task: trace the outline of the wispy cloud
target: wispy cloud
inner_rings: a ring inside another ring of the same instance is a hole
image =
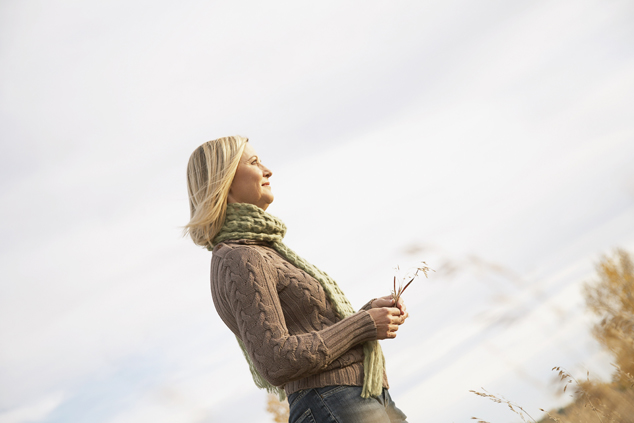
[[[579,279],[589,275],[593,258],[615,245],[634,246],[632,164],[634,153],[634,51],[630,3],[589,1],[476,3],[457,0],[441,2],[324,2],[305,4],[282,2],[202,2],[176,6],[166,2],[118,1],[89,5],[83,2],[2,3],[0,29],[0,117],[1,285],[0,422],[57,421],[88,414],[94,422],[223,420],[231,400],[255,405],[236,409],[246,421],[266,418],[234,340],[214,312],[207,284],[209,253],[180,238],[180,226],[188,220],[184,168],[189,152],[206,139],[233,133],[246,134],[274,173],[272,184],[277,198],[270,211],[286,220],[288,245],[338,279],[356,305],[389,292],[393,265],[426,258],[462,266],[453,280],[439,272],[435,279],[407,289],[412,319],[396,343],[385,343],[393,388],[413,419],[460,420],[451,404],[464,398],[474,386],[440,384],[472,369],[468,381],[505,385],[504,373],[529,371],[543,382],[539,368],[547,356],[564,359],[555,339],[542,337],[511,362],[519,341],[490,320],[509,315],[515,331],[532,338],[543,329],[533,318],[536,308],[550,319],[560,319],[551,302],[571,298]],[[477,272],[469,256],[516,273],[524,285],[498,291],[508,281],[488,268]],[[437,345],[420,363],[420,379],[411,379],[398,364],[401,358]],[[444,396],[422,408],[412,399],[434,391]],[[581,336],[569,342],[582,350],[577,357],[596,356]],[[583,334],[585,322],[566,320],[568,333]],[[540,402],[535,385],[525,381],[516,386]],[[451,315],[445,327],[430,323]],[[346,261],[331,249],[347,250]],[[503,293],[510,303],[494,302]]]
[[[26,423],[42,421],[55,409],[63,402],[65,396],[63,392],[57,392],[36,400],[32,403],[14,408],[6,412],[0,412],[0,423]]]

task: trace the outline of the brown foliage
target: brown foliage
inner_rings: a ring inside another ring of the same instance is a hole
[[[615,361],[613,365],[616,370],[613,376],[613,383],[602,383],[591,381],[588,376],[585,381],[580,381],[558,366],[554,368],[564,385],[563,391],[573,385],[575,390],[572,403],[560,410],[547,412],[542,410],[547,415],[539,423],[634,423],[634,265],[631,257],[623,250],[617,250],[613,256],[605,256],[596,266],[598,279],[585,284],[584,293],[588,309],[600,317],[600,321],[593,327],[593,334],[600,343],[613,354]],[[502,397],[497,397],[486,392],[470,391],[498,403],[504,403],[524,421],[536,422],[525,410],[516,404]]]
[[[577,385],[573,403],[557,412],[552,411],[541,422],[579,423],[592,422],[634,423],[634,368],[634,267],[631,256],[623,250],[618,250],[611,256],[605,256],[596,266],[598,278],[584,285],[584,294],[588,309],[600,317],[600,321],[593,326],[593,334],[600,344],[613,354],[615,361],[613,365],[616,370],[611,384],[595,382],[588,380],[580,382],[560,368],[554,368],[565,383],[564,391],[572,381]]]
[[[585,381],[578,384],[574,402],[559,411],[550,411],[547,416],[539,423],[634,423],[634,391],[617,389],[614,385],[589,381]]]
[[[617,250],[613,257],[604,257],[597,265],[598,280],[585,284],[584,292],[588,308],[602,319],[593,327],[593,334],[600,343],[614,355],[616,370],[613,381],[621,387],[631,387],[634,382],[632,375],[634,375],[634,265],[630,256],[623,250]]]
[[[283,423],[288,422],[289,418],[289,406],[287,401],[280,402],[277,396],[269,393],[267,396],[267,410],[272,416],[274,422],[279,423]]]

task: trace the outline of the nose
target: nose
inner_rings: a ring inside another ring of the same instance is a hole
[[[262,165],[262,170],[265,177],[270,178],[272,175],[273,174],[271,170],[269,170],[266,166]]]

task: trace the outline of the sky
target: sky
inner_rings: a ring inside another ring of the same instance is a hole
[[[482,387],[513,400],[532,411],[563,405],[568,397],[557,395],[550,368],[563,365],[576,374],[610,378],[610,359],[589,335],[593,317],[585,313],[581,289],[600,257],[618,247],[634,252],[634,17],[634,6],[628,1],[565,1],[271,2],[57,1],[0,2],[0,317],[0,423],[272,421],[265,411],[266,396],[254,387],[234,339],[214,311],[209,292],[209,254],[181,236],[189,215],[184,172],[189,154],[204,141],[232,134],[246,135],[272,173],[272,188],[277,200],[267,210],[287,222],[286,244],[337,279],[355,307],[389,292],[396,265],[406,268],[423,259],[435,272],[413,283],[405,295],[411,316],[396,340],[383,341],[392,396],[411,421],[467,422],[473,415],[494,422],[518,420],[503,407],[469,393]]]

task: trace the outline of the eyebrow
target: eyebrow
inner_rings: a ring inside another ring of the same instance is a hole
[[[259,156],[255,155],[251,157],[246,161],[250,162],[253,158],[259,158],[257,157]]]

